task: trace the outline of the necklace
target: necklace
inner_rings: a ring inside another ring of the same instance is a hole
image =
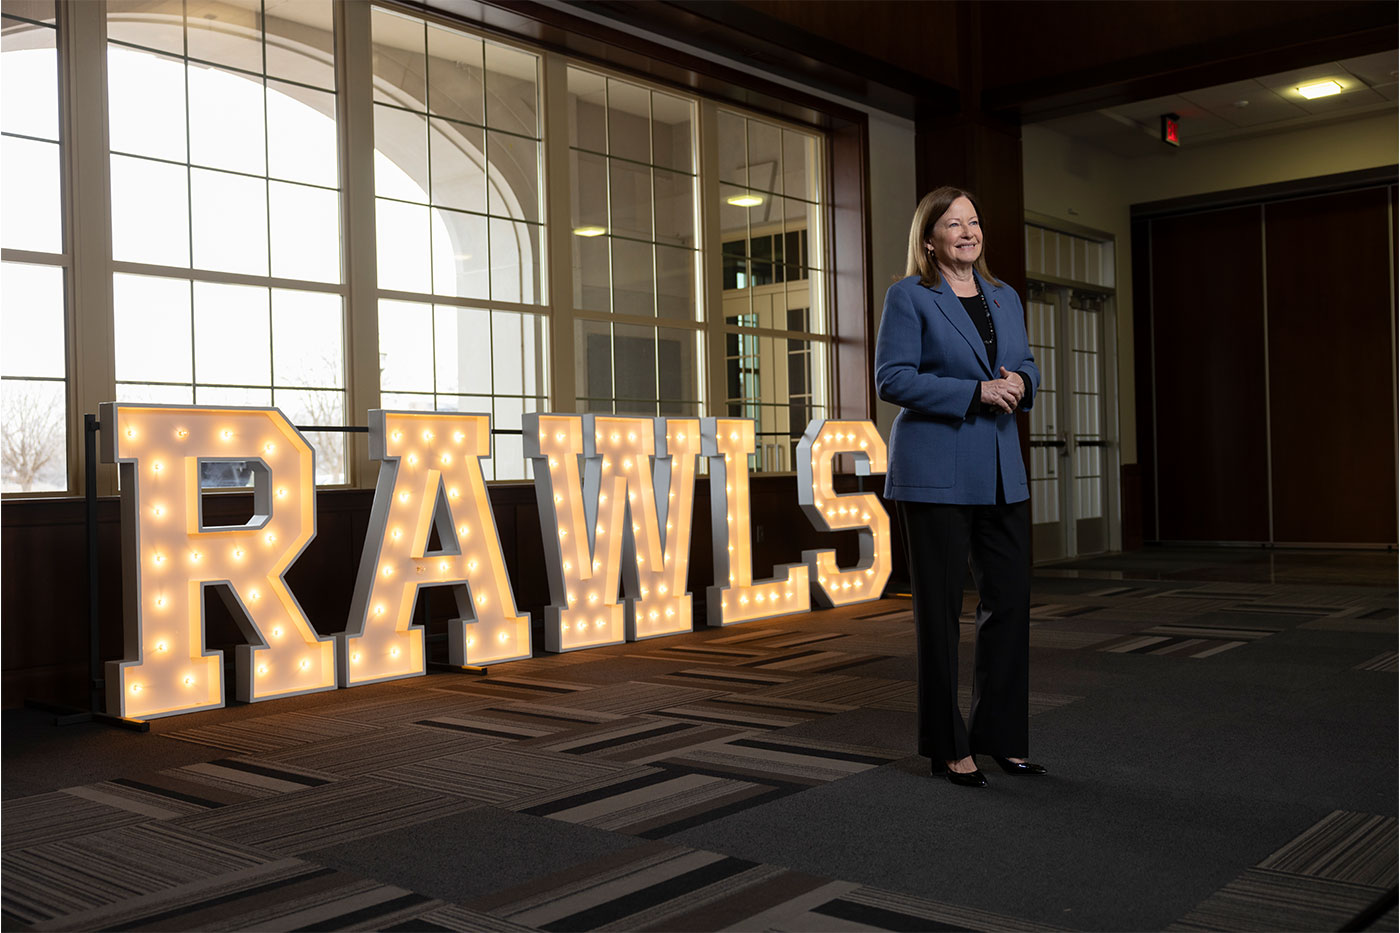
[[[978,284],[977,293],[980,300],[986,318],[987,328],[987,335],[984,339],[984,344],[989,347],[992,346],[996,339],[995,329],[987,300],[979,282]]]

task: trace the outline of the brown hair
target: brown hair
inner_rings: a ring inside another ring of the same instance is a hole
[[[980,210],[976,198],[971,192],[951,186],[944,186],[927,193],[917,206],[911,225],[909,237],[906,276],[916,275],[920,276],[920,284],[929,287],[938,287],[943,281],[936,262],[924,244],[931,236],[933,226],[958,198],[965,197],[971,202],[975,212],[980,216]],[[998,286],[1004,284],[990,273],[986,263],[985,250],[974,263],[974,269],[986,280]]]

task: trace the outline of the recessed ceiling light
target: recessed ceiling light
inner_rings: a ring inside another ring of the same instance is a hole
[[[606,231],[604,227],[595,225],[587,225],[574,228],[573,231],[574,235],[585,237],[595,237],[604,234]]]
[[[743,207],[752,207],[760,205],[764,202],[764,198],[759,195],[750,193],[728,197],[726,202],[732,206]]]
[[[1298,93],[1306,99],[1312,99],[1339,94],[1342,90],[1342,86],[1334,80],[1325,81],[1298,87]]]
[[[1250,105],[1250,101],[1247,99],[1241,99],[1233,102],[1233,105],[1235,108],[1242,109]]]

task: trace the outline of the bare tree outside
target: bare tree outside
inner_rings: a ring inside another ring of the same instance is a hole
[[[3,428],[0,432],[0,474],[3,478],[3,490],[8,492],[63,491],[66,487],[66,439],[64,433],[64,384],[60,382],[5,380],[0,395],[3,405]]]

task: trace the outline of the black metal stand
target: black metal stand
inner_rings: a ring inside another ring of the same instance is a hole
[[[105,711],[105,680],[102,669],[99,615],[100,598],[98,564],[97,491],[97,433],[102,426],[94,414],[84,414],[85,528],[88,599],[89,657],[89,705],[87,709],[31,699],[24,701],[25,708],[54,714],[53,725],[60,726],[88,722],[95,722],[146,733],[151,728],[148,721],[111,715]]]

